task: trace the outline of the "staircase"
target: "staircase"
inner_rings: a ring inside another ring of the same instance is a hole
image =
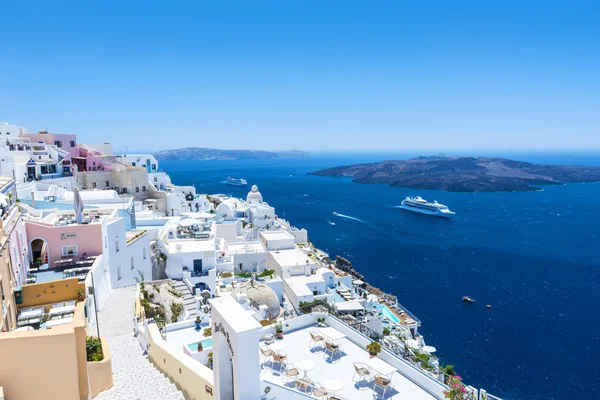
[[[194,296],[188,287],[183,281],[179,280],[174,280],[174,285],[177,291],[179,291],[182,295],[182,301],[185,309],[188,315],[188,319],[195,319],[197,315],[196,305],[196,301]]]
[[[154,366],[143,353],[138,341],[132,334],[108,338],[111,351],[114,386],[110,389],[99,394],[93,400],[132,400],[136,399],[151,400],[185,400],[184,396],[170,380],[158,370]]]

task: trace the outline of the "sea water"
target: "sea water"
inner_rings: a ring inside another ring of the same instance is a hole
[[[315,155],[309,158],[244,161],[193,161],[161,162],[160,166],[168,172],[176,185],[194,185],[199,193],[224,193],[244,198],[252,185],[257,184],[265,201],[275,207],[278,215],[307,230],[311,241],[332,256],[340,255],[348,258],[369,283],[397,296],[400,302],[422,321],[421,331],[427,344],[436,347],[442,364],[453,364],[466,383],[507,399],[567,399],[600,393],[597,364],[600,353],[600,183],[544,186],[542,191],[519,193],[454,193],[351,183],[350,179],[306,175],[311,171],[342,165],[408,157],[416,154],[351,154]],[[452,219],[444,219],[410,212],[397,208],[405,197],[416,195],[441,202],[457,213]],[[600,165],[600,154],[522,154],[495,154],[537,163]],[[227,186],[219,183],[228,176],[247,179],[249,187]],[[462,303],[461,299],[466,294],[477,300],[475,304]]]

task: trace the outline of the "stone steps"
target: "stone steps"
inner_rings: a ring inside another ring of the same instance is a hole
[[[193,294],[188,287],[183,281],[179,281],[175,280],[174,282],[174,286],[178,291],[182,293],[182,301],[185,309],[189,315],[188,319],[194,319],[197,315],[196,306],[196,302]]]

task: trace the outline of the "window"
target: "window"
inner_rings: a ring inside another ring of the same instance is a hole
[[[120,250],[119,247],[119,243],[118,238],[115,242],[115,247],[117,254]]]
[[[93,182],[92,184],[92,188],[97,188],[97,186],[96,182]]]
[[[93,163],[94,167],[96,164],[95,160]]]
[[[145,192],[146,192],[146,186],[142,186],[142,191]]]
[[[243,263],[239,263],[238,266],[239,270],[242,271],[243,265]]]
[[[54,141],[54,145],[58,147],[62,147],[62,142],[60,141]]]
[[[71,148],[75,147],[75,141],[70,141],[70,146]]]
[[[144,260],[147,258],[146,254],[146,250],[144,247],[142,250],[143,261]]]
[[[110,185],[109,181],[105,181],[105,186],[107,187],[111,186]]]
[[[318,291],[316,290],[314,290],[313,293],[313,295],[316,295],[314,296],[318,295]]]
[[[126,194],[127,192],[127,188],[123,188],[122,191],[123,194]]]
[[[117,276],[118,280],[121,280],[122,278],[122,274],[120,265],[117,269]]]
[[[136,187],[135,190],[136,193],[139,193],[140,190],[139,187]]]
[[[105,249],[107,248],[107,238],[105,235],[104,239]]]
[[[62,256],[77,256],[78,254],[78,246],[76,245],[64,245],[66,246],[62,246]]]
[[[134,257],[132,257],[130,258],[131,270],[135,269],[134,268]]]
[[[158,180],[156,176],[154,178],[154,182],[158,182]]]

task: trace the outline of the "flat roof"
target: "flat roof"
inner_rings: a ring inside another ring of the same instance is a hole
[[[253,253],[262,252],[266,253],[266,250],[264,246],[261,242],[243,242],[239,243],[227,243],[227,251],[239,254],[240,253]]]
[[[267,240],[285,240],[294,239],[294,236],[292,235],[288,232],[284,230],[280,230],[276,231],[261,231],[261,235]]]
[[[216,311],[236,333],[240,333],[260,329],[261,325],[231,296],[226,295],[224,296],[215,298],[210,300],[212,310],[213,317]]]
[[[303,252],[296,248],[291,249],[287,249],[274,251],[270,251],[270,253],[278,264],[283,267],[283,266],[287,266],[306,265],[306,261],[308,260],[310,265],[315,265],[314,261],[313,261]]]
[[[214,241],[209,239],[206,240],[190,239],[175,240],[171,239],[168,245],[169,252],[173,254],[189,252],[198,252],[215,251],[215,246]]]

